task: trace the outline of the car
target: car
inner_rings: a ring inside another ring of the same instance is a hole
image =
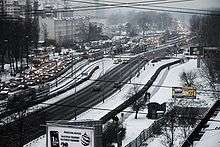
[[[122,87],[122,83],[121,83],[118,81],[114,82],[114,83],[113,87],[116,88],[121,88]]]
[[[118,60],[114,60],[113,64],[118,64],[119,63]]]
[[[123,64],[126,64],[130,61],[125,59],[123,60],[122,61]]]
[[[93,91],[101,91],[101,86],[98,84],[97,84],[93,86]]]
[[[0,100],[3,100],[7,98],[8,96],[9,90],[3,90],[1,91],[0,92]]]

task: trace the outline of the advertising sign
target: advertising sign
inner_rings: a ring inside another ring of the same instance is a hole
[[[190,47],[190,55],[201,56],[205,55],[204,54],[204,50],[203,47],[198,46],[196,47]]]
[[[65,126],[48,125],[47,128],[47,147],[94,147],[94,128],[79,127]]]
[[[190,98],[196,98],[196,93],[197,95],[196,90],[196,88],[194,87],[184,87],[183,89],[184,95],[185,97]]]
[[[196,98],[196,88],[192,87],[172,87],[172,97],[175,98],[189,98],[193,99]]]

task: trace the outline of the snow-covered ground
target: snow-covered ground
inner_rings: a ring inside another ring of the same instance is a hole
[[[209,127],[204,130],[205,132],[205,133],[200,140],[201,141],[196,141],[193,146],[196,147],[208,147],[206,146],[215,147],[219,147],[220,145],[220,111],[214,119],[215,120],[217,121],[208,121]]]
[[[122,146],[125,146],[135,139],[143,130],[148,128],[154,121],[154,120],[146,118],[146,114],[148,111],[148,109],[147,108],[140,111],[140,114],[138,114],[138,119],[133,119],[135,118],[135,114],[134,113],[130,114],[126,120],[125,120],[124,124],[126,128],[126,136],[124,140],[122,142]],[[177,65],[173,65],[169,71],[167,68],[162,70],[158,76],[154,83],[154,85],[162,85],[170,72],[171,72],[172,68],[180,66],[179,64]],[[150,92],[152,97],[161,89],[158,87],[152,87],[147,91]],[[126,109],[129,110],[129,109],[130,108]]]
[[[155,62],[153,67],[152,64],[146,65],[145,66],[145,71],[144,68],[141,69],[139,77],[136,77],[136,76],[131,79],[131,82],[132,84],[126,84],[119,90],[111,96],[105,100],[105,103],[101,103],[95,106],[95,108],[106,109],[112,110],[121,104],[129,97],[129,93],[133,92],[134,86],[133,87],[133,83],[142,84],[144,85],[139,86],[138,89],[141,89],[147,82],[155,72],[160,66],[165,64],[171,62],[175,61],[177,59],[169,59],[171,60],[166,60],[156,63]],[[84,113],[83,113],[76,118],[78,119],[93,119],[97,120],[109,112],[110,111],[106,111],[100,110],[93,109],[89,110]]]
[[[150,100],[151,102],[155,102],[160,103],[172,101],[172,93],[171,88],[166,88],[166,86],[170,87],[175,86],[182,86],[181,79],[180,81],[179,75],[184,71],[186,72],[193,71],[197,73],[197,77],[196,81],[199,82],[201,83],[199,84],[207,84],[200,72],[201,69],[198,69],[197,66],[197,61],[196,59],[192,59],[187,62],[183,64],[176,66],[175,66],[169,70],[167,77],[164,80],[162,84],[159,85],[163,86],[165,87],[155,87],[153,86],[149,89],[151,90],[154,88],[158,88],[160,89],[156,92],[158,93],[153,94]],[[203,95],[205,94],[202,93],[198,93],[197,96],[198,97],[194,100],[186,100],[188,105],[194,106],[209,107],[213,104],[213,100],[210,96],[210,94]],[[147,140],[148,147],[164,147],[163,143],[161,142],[164,142],[164,137],[165,136],[161,135],[155,138]],[[180,131],[179,133],[177,128],[176,135],[174,136],[178,137],[174,142],[174,146],[178,146],[178,144],[182,141],[181,138]],[[159,78],[155,81],[154,85],[158,85],[156,84],[155,84],[159,79]]]
[[[168,87],[177,86],[182,86],[179,76],[183,71],[187,72],[192,70],[198,73],[197,75],[199,80],[197,81],[199,82],[203,81],[199,73],[197,67],[197,59],[192,59],[183,64],[179,64],[172,66],[169,70],[167,69],[162,70],[158,77],[155,81],[153,85],[158,85],[158,86],[153,86],[148,90],[152,95],[150,102],[156,102],[161,103],[171,101],[172,97],[171,88],[159,87],[160,86],[170,86]],[[91,109],[77,116],[77,120],[89,119],[93,119],[98,120],[104,115],[109,112],[109,110],[113,109],[125,101],[129,97],[135,87],[131,84],[126,84],[122,87],[121,91],[119,90],[109,98],[105,100],[105,102],[97,105],[93,108],[110,109],[105,111],[101,110]],[[134,113],[129,113],[125,115],[124,125],[126,126],[126,136],[122,143],[123,143],[123,147],[129,143],[133,140],[139,135],[141,131],[148,128],[154,121],[146,118],[147,109],[143,109],[138,115],[138,119],[134,119]],[[151,63],[145,66],[145,71],[142,67],[139,77],[132,77],[131,83],[145,84],[153,74],[157,68],[166,63],[176,60],[175,58],[170,60],[163,60],[157,63],[155,63],[154,67]],[[45,147],[45,134],[39,138],[24,146],[27,147]],[[205,106],[210,106],[212,103],[211,99],[207,101],[208,95],[198,94],[197,98],[194,102],[198,101],[198,104]],[[162,136],[161,138],[160,136],[150,140],[148,146],[153,147],[158,146],[156,147],[161,147],[165,146],[161,142]],[[95,78],[95,74],[92,78],[93,79]],[[130,110],[130,107],[125,110]],[[141,86],[137,88],[143,88]],[[49,100],[48,103],[52,103]],[[125,113],[127,112],[122,112]]]
[[[105,100],[105,102],[97,105],[93,108],[109,109],[110,110],[115,108],[122,103],[127,99],[129,95],[127,94],[132,91],[134,87],[133,84],[125,84],[121,89],[121,91],[119,90],[114,94]],[[159,67],[167,63],[173,62],[174,61],[178,59],[170,59],[168,60],[163,60],[157,63],[154,63],[154,67],[151,63],[145,65],[145,70],[143,67],[141,70],[139,77],[136,77],[136,76],[132,78],[131,83],[133,83],[144,84],[138,87],[140,90],[147,82]],[[109,112],[110,111],[106,111],[94,109],[91,109],[77,116],[77,120],[90,119],[98,120],[99,119],[103,116]],[[36,147],[44,147],[46,142],[45,139],[45,135],[41,136],[41,139],[39,138],[24,146],[29,147],[27,146]],[[135,121],[139,121],[142,128],[137,128],[134,130],[142,131],[146,126],[142,125],[147,123],[145,119],[146,115],[141,116],[140,114],[138,117],[143,119],[133,120],[134,116],[129,117],[127,120]],[[131,126],[131,129],[127,129],[127,134],[129,134],[128,130],[132,133],[134,127],[130,121],[126,121],[128,122],[125,122],[127,127]],[[133,140],[136,135],[138,135],[137,131],[134,135],[131,135],[131,138],[127,139],[127,143]],[[51,100],[47,101],[47,103],[52,103],[55,101]],[[96,78],[95,74],[92,78],[92,80]],[[153,121],[153,120],[150,122],[148,122],[149,126]],[[85,83],[89,83],[93,81],[89,81]],[[100,70],[99,73],[101,72]]]

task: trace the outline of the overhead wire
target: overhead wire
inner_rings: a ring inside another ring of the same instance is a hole
[[[92,7],[109,6],[113,6],[115,5],[103,4],[103,2],[105,2],[110,3],[123,5],[124,3],[124,5],[139,6],[147,6],[163,8],[176,9],[185,10],[198,11],[207,12],[205,11],[214,12],[220,12],[220,11],[207,9],[200,9],[184,8],[174,7],[164,6],[160,6],[162,5],[156,6],[159,4],[167,4],[178,3],[194,1],[195,0],[175,0],[171,1],[167,0],[159,0],[153,1],[155,0],[149,1],[132,2],[118,2],[112,1],[102,0],[102,3],[98,2],[97,3],[93,2],[88,2],[89,4],[100,5],[98,6],[92,6]],[[69,0],[70,2],[74,2],[76,0]],[[131,5],[131,4],[135,4],[136,5]],[[81,2],[77,1],[75,2],[79,2],[79,3]],[[82,3],[84,3],[83,1]],[[85,3],[87,3],[86,1]],[[86,7],[85,5],[84,7]],[[89,5],[88,7],[90,7]]]
[[[74,2],[83,3],[89,3],[94,5],[97,4],[102,6],[97,6],[94,8],[89,8],[90,6],[84,6],[88,8],[83,9],[80,9],[80,7],[74,7],[77,9],[67,9],[69,8],[63,9],[55,9],[50,13],[59,12],[69,12],[86,11],[98,10],[107,9],[118,8],[122,7],[127,8],[131,8],[140,10],[157,11],[165,12],[180,13],[195,15],[205,15],[220,16],[220,13],[219,15],[218,11],[204,10],[206,12],[196,12],[196,8],[194,13],[194,11],[191,12],[189,8],[188,11],[172,10],[170,10],[162,8],[153,8],[149,6],[151,5],[150,3],[148,7],[141,7],[135,6],[139,4],[136,2],[137,3],[136,5],[134,1],[133,3],[129,5],[125,5],[125,3],[121,4],[120,3],[116,4],[112,4],[100,3],[101,2],[96,3],[89,1],[91,2],[81,1],[76,1]],[[31,14],[38,13],[44,13],[44,10],[39,10],[32,12],[33,11],[26,12],[29,13],[33,13]],[[194,0],[179,0],[175,2],[181,2],[192,1]],[[168,2],[161,2],[161,4],[164,3],[172,3],[172,1]],[[160,4],[159,2],[155,4]],[[184,10],[184,8],[182,8],[180,9]],[[146,6],[149,4],[145,4]],[[202,11],[201,9],[198,11]],[[144,5],[142,4],[141,4],[139,5]],[[95,6],[93,6],[90,7],[94,7]],[[164,0],[160,0],[162,1]],[[159,5],[158,7],[160,7]],[[174,4],[174,1],[173,2]],[[153,6],[153,3],[152,4]]]
[[[81,109],[83,108],[95,110],[105,111],[109,111],[110,112],[114,110],[114,109],[103,108],[97,107],[92,107],[80,106],[72,105],[58,104],[46,103],[44,102],[40,104],[42,104],[52,106],[68,107],[77,109]],[[192,117],[181,115],[170,114],[166,113],[165,116],[170,116],[180,118],[185,118],[192,119],[201,120],[204,118],[200,117]],[[123,111],[120,112],[122,113],[136,113],[136,111],[123,110]],[[149,113],[145,112],[140,112],[139,110],[138,114],[146,115]],[[220,120],[211,119],[208,121],[220,122]]]
[[[77,9],[74,11],[82,11],[97,10],[113,8],[124,7],[138,9],[142,10],[146,9],[147,10],[164,11],[170,12],[185,13],[192,14],[209,15],[217,15],[218,17],[219,13],[215,14],[216,11],[204,10],[205,11],[209,13],[193,12],[186,11],[170,10],[158,9],[147,7],[134,7],[138,5],[140,5],[139,4],[135,4],[135,2],[133,2],[133,3],[129,5],[124,5],[127,3],[122,3],[122,6],[120,5],[121,3],[119,2],[113,2],[111,3],[115,3],[117,4],[113,4],[109,5],[111,4],[102,3],[98,2],[98,3],[85,1],[81,3],[86,3],[95,4],[103,6],[103,5],[106,6],[111,6],[109,7],[103,7],[105,8],[100,7],[100,6],[94,9]],[[178,1],[175,2],[180,2],[192,1],[190,0],[180,0]],[[167,1],[169,2],[161,2],[161,4],[164,3],[172,3],[172,1]],[[160,4],[159,2],[155,4]],[[75,1],[78,2],[80,3],[80,1]],[[144,5],[149,5],[148,4],[146,4]],[[174,4],[175,1],[173,1]],[[143,5],[143,4],[140,4],[141,5]],[[73,1],[75,0],[71,0]],[[150,3],[149,6],[150,5],[151,5]]]
[[[146,84],[142,83],[128,82],[122,82],[122,81],[120,82],[116,80],[109,80],[103,79],[105,80],[99,79],[90,79],[92,78],[88,79],[89,81],[98,82],[112,83],[116,84],[114,83],[119,82],[119,84],[129,85],[138,86],[144,86],[147,84],[145,83]],[[197,92],[202,93],[208,93],[206,94],[211,93],[220,93],[220,91],[216,90],[204,89],[197,89],[196,88]],[[155,87],[164,88],[171,89],[175,87],[182,87],[180,86],[175,86],[161,85],[153,84],[150,86]],[[74,77],[67,76],[69,77],[62,77],[68,79],[70,79]],[[82,78],[75,78],[73,79],[75,80],[79,80]]]

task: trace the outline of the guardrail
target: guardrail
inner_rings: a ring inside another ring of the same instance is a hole
[[[49,95],[50,98],[54,97],[67,91],[75,87],[76,86],[77,86],[88,80],[90,79],[88,78],[92,78],[91,77],[96,70],[99,69],[99,66],[96,66],[89,74],[88,76],[84,78],[79,81],[78,81],[67,88],[65,89],[63,89],[59,91],[52,93],[54,94]]]
[[[161,118],[155,121],[148,127],[150,128],[145,129],[141,132],[137,138],[136,138],[131,142],[124,147],[140,147],[140,146],[144,141],[145,143],[145,140],[149,138],[158,131],[160,130],[160,129],[166,122],[164,118],[164,117]]]
[[[73,67],[71,66],[73,66],[77,63],[82,61],[84,59],[82,58],[76,61],[73,61],[69,64],[68,65],[65,69],[58,73],[54,76],[46,80],[45,82],[50,82],[54,80],[57,80],[55,79],[59,77],[70,69]],[[53,83],[49,86],[53,86],[52,87],[56,85],[56,83]]]
[[[183,117],[182,113],[188,112],[189,110],[190,109],[193,115],[192,118],[196,118],[196,116],[198,116],[198,112],[197,114],[198,111],[200,116],[201,115],[203,116],[204,113],[207,112],[208,109],[205,107],[200,108],[194,107],[185,107],[187,108],[180,107],[176,107],[167,112],[166,113],[164,116],[157,120],[152,123],[149,128],[145,129],[141,132],[137,138],[136,138],[131,142],[124,147],[141,147],[139,146],[144,145],[143,143],[149,138],[153,136],[155,134],[159,133],[163,126],[166,125],[167,121],[166,115],[167,116],[168,116],[172,114],[178,112],[179,114],[177,115],[182,115]],[[194,113],[195,111],[196,113]]]

